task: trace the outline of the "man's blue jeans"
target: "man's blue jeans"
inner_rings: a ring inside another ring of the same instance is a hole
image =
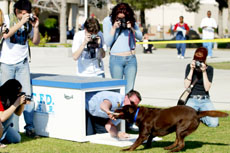
[[[212,53],[213,43],[211,42],[205,42],[204,44],[203,42],[203,47],[205,47],[208,51],[208,56],[211,57],[212,57],[213,54]]]
[[[178,43],[180,44],[176,44],[177,52],[178,50],[178,55],[180,55],[180,54],[184,57],[185,56],[186,44],[184,43]],[[184,35],[176,35],[176,40],[186,40],[185,36],[184,38],[183,36]]]
[[[110,60],[109,64],[111,77],[117,79],[125,79],[127,82],[125,89],[126,94],[127,93],[134,88],[134,86],[137,70],[137,62],[136,57],[135,55],[127,56],[122,56],[110,55]]]
[[[21,83],[22,87],[22,92],[25,92],[27,96],[28,95],[31,95],[31,84],[30,75],[29,64],[27,59],[23,60],[23,61],[16,64],[9,65],[7,64],[1,63],[2,79],[1,77],[2,84],[6,82],[7,80],[11,79],[15,79],[19,81]],[[26,124],[25,128],[26,130],[30,130],[34,129],[33,119],[34,111],[34,102],[31,101],[30,104],[26,104],[25,107],[23,114],[24,114],[24,119]],[[14,121],[15,128],[17,128],[18,122],[18,116],[17,118],[15,114]]]
[[[189,106],[193,108],[197,111],[202,111],[215,110],[213,103],[211,102],[209,98],[203,99],[189,98],[187,102],[186,106]],[[200,119],[202,120],[202,122],[206,125],[210,127],[217,127],[218,125],[218,118],[214,117],[204,117]]]

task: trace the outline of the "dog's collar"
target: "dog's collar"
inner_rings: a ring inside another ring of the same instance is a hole
[[[134,122],[135,124],[139,111],[140,108],[138,107],[134,118]]]

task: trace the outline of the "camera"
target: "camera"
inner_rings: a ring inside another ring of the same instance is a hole
[[[32,13],[30,13],[29,16],[29,21],[34,22],[36,21],[36,17],[35,19]]]
[[[118,19],[121,23],[121,28],[126,29],[127,27],[127,22],[125,18],[120,18]]]
[[[87,44],[87,51],[88,51],[90,55],[90,59],[95,58],[96,58],[96,48],[99,48],[99,43],[98,45],[97,39],[92,39],[92,41],[89,41]]]
[[[91,34],[91,38],[92,40],[97,39],[98,36],[95,34]]]
[[[197,68],[201,68],[202,64],[203,63],[199,61],[195,61],[195,67]]]
[[[31,101],[31,96],[30,95],[26,95],[26,93],[24,92],[20,92],[18,96],[19,97],[23,95],[25,95],[25,100],[27,101]]]
[[[3,23],[1,27],[1,33],[3,33],[7,34],[9,31],[9,29],[5,26],[7,25]]]

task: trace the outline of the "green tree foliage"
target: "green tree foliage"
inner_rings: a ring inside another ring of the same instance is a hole
[[[140,10],[141,21],[141,25],[145,28],[146,27],[145,22],[145,9],[151,9],[156,7],[159,6],[163,5],[177,2],[183,4],[185,7],[186,5],[186,10],[192,12],[197,12],[199,8],[199,4],[200,4],[199,0],[114,0],[111,2],[116,3],[124,2],[127,3],[131,5],[133,9],[138,10]]]
[[[45,18],[44,25],[47,29],[55,28],[57,25],[57,20],[54,18],[47,18],[46,20]]]

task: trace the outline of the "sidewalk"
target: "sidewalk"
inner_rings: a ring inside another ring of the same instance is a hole
[[[195,49],[186,49],[186,58],[182,60],[177,58],[176,49],[158,49],[152,54],[143,54],[140,45],[137,49],[138,71],[135,84],[135,89],[139,91],[143,97],[142,104],[164,107],[175,106],[179,97],[184,90],[184,85],[183,85],[185,69],[186,65],[191,61]],[[31,73],[45,73],[54,74],[75,75],[75,62],[71,56],[71,48],[36,48],[31,47],[32,56],[31,69]],[[211,99],[217,109],[222,110],[230,110],[230,93],[229,95],[230,87],[230,70],[219,70],[215,69],[213,83],[210,91]],[[230,51],[218,50],[213,50],[214,58],[208,60],[208,62],[213,62],[230,61]],[[109,56],[107,55],[104,60],[105,69],[106,77],[110,78],[109,67]]]

